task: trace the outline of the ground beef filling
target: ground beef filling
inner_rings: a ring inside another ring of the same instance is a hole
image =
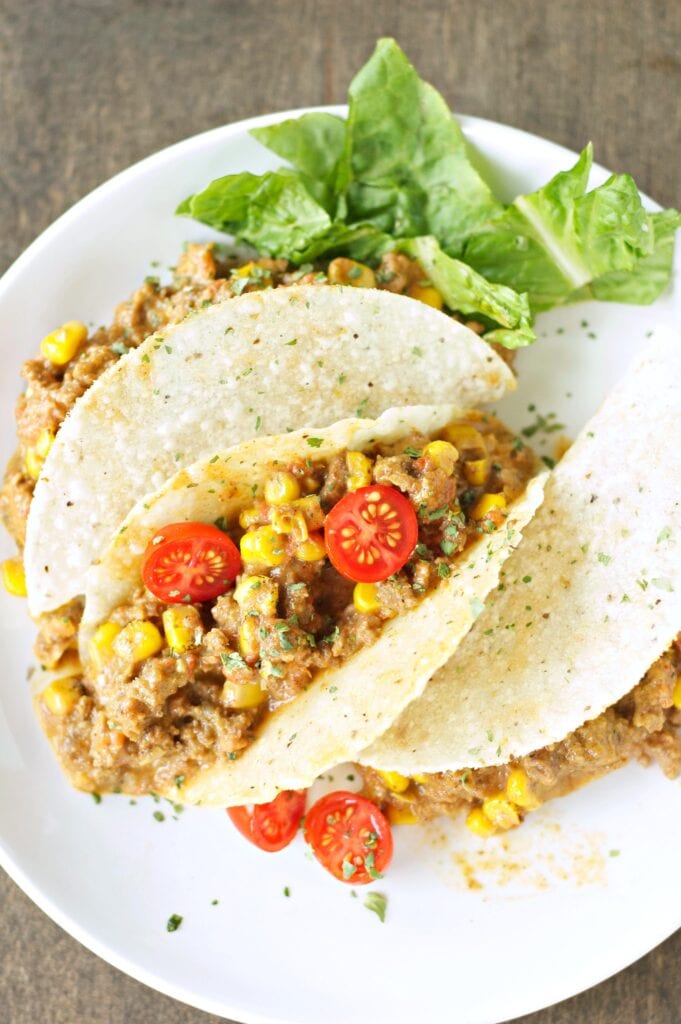
[[[681,633],[671,649],[660,658],[631,692],[599,716],[571,733],[563,740],[499,767],[420,775],[398,793],[390,777],[370,769],[363,769],[365,794],[394,816],[407,812],[423,822],[441,815],[457,816],[485,806],[490,798],[493,817],[495,808],[502,810],[497,825],[502,828],[517,824],[533,808],[553,798],[562,796],[634,760],[646,765],[656,762],[670,779],[681,774],[681,711],[674,705],[674,691],[681,673]],[[513,783],[524,778],[523,786],[529,799],[522,797],[529,807],[513,805]],[[516,822],[499,801],[499,796],[514,806]]]
[[[426,436],[414,434],[359,455],[364,479],[356,481],[358,453],[341,452],[327,463],[310,456],[271,471],[293,478],[300,495],[287,503],[270,504],[263,498],[242,512],[238,529],[225,524],[236,542],[244,532],[273,527],[277,538],[279,563],[270,567],[245,562],[236,588],[211,602],[166,606],[142,588],[128,605],[116,609],[110,620],[121,628],[136,620],[151,622],[163,633],[167,608],[173,607],[193,640],[185,651],[174,651],[168,634],[162,650],[139,662],[123,644],[115,643],[113,656],[80,682],[79,698],[67,713],[57,713],[38,700],[40,716],[66,773],[75,786],[100,791],[153,792],[216,762],[237,757],[253,740],[265,716],[307,688],[320,670],[337,667],[361,647],[374,643],[386,620],[412,607],[452,573],[451,565],[473,540],[495,531],[504,520],[502,506],[518,498],[536,467],[533,455],[495,417],[471,413],[468,419],[448,426],[443,435],[461,440],[460,452],[450,441],[433,452]],[[396,487],[411,500],[419,525],[418,543],[406,566],[376,586],[376,607],[369,611],[355,605],[353,583],[338,574],[325,556],[322,531],[327,512],[357,484],[381,483]],[[51,659],[62,644],[67,650],[75,633],[71,616],[64,614],[58,626],[50,615],[42,625],[38,647]],[[320,551],[311,559],[308,544],[321,544]],[[480,505],[493,498],[488,512]]]
[[[189,244],[173,270],[173,283],[161,286],[156,277],[150,275],[131,298],[118,306],[110,326],[95,329],[73,359],[64,366],[57,366],[40,357],[26,361],[21,369],[27,388],[18,401],[16,411],[18,450],[6,469],[3,485],[0,489],[0,519],[21,549],[24,543],[26,520],[35,480],[26,467],[27,454],[33,453],[34,475],[37,468],[36,450],[40,453],[41,440],[53,437],[73,404],[105,370],[130,349],[139,346],[148,336],[166,326],[180,322],[187,314],[246,291],[304,283],[327,284],[337,278],[331,267],[348,261],[338,260],[327,266],[295,268],[284,259],[263,258],[247,261],[226,256],[218,245],[210,244]],[[384,256],[374,276],[375,287],[405,294],[425,276],[418,265],[403,254],[389,253]],[[484,324],[466,319],[467,324],[478,333],[484,332]],[[497,349],[508,362],[512,354],[506,349]]]

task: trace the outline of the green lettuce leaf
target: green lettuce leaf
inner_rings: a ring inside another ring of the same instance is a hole
[[[443,248],[456,256],[472,228],[503,210],[469,160],[463,133],[440,93],[421,79],[394,39],[380,39],[369,62],[357,74],[350,86],[345,152],[340,164],[337,188],[344,198],[339,210],[345,221],[368,221],[395,237],[435,234]]]
[[[653,234],[654,248],[652,253],[637,260],[631,271],[614,271],[599,277],[573,296],[574,300],[591,299],[646,305],[656,301],[669,283],[673,262],[675,233],[681,226],[681,213],[671,209],[651,214],[648,220]]]
[[[485,276],[529,294],[533,310],[546,309],[573,299],[590,283],[607,274],[630,272],[654,251],[654,233],[650,216],[644,209],[636,186],[628,175],[612,175],[602,186],[586,192],[592,160],[591,146],[587,146],[572,169],[556,175],[546,186],[532,194],[518,197],[504,213],[476,230],[466,244],[463,258]]]
[[[447,306],[468,316],[479,317],[493,326],[484,336],[511,349],[531,344],[536,338],[531,325],[531,314],[527,295],[518,293],[503,284],[491,283],[466,264],[447,255],[432,235],[417,238],[402,240],[397,243],[397,249],[419,261],[430,281],[443,297]]]
[[[343,119],[325,112],[313,112],[275,124],[253,129],[249,132],[260,142],[288,162],[299,172],[309,192],[331,214],[335,214],[336,196],[335,187],[340,159],[344,151],[346,127]]]

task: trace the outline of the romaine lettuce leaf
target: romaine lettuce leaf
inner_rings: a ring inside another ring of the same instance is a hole
[[[434,234],[445,250],[457,255],[471,228],[503,210],[469,160],[463,134],[442,96],[420,78],[394,39],[380,39],[369,62],[357,74],[350,86],[345,152],[340,164],[337,188],[344,197],[346,206],[339,209],[346,221],[366,220],[395,237]]]
[[[343,119],[325,112],[312,112],[296,118],[251,130],[251,134],[264,145],[291,164],[301,175],[309,192],[333,217],[335,213],[336,197],[335,188],[339,162],[344,150],[346,125]]]
[[[596,279],[612,273],[627,274],[654,251],[654,231],[633,180],[627,175],[612,175],[602,186],[586,192],[592,159],[591,146],[587,146],[572,169],[556,175],[546,186],[532,194],[518,197],[504,213],[476,230],[466,243],[463,258],[486,277],[527,293],[534,310],[546,309],[573,299],[575,295]]]
[[[524,346],[532,343],[536,339],[531,327],[531,315],[527,295],[518,293],[503,284],[491,283],[466,264],[447,255],[432,235],[398,241],[397,248],[419,262],[430,281],[443,297],[448,307],[469,316],[480,317],[495,324],[485,335],[488,339],[512,348]]]

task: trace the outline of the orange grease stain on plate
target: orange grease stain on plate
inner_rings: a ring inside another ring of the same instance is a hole
[[[471,836],[460,823],[431,822],[420,831],[427,849],[427,858],[448,888],[486,893],[485,897],[502,895],[508,899],[520,898],[561,885],[576,887],[605,884],[608,854],[605,834],[596,831],[576,828],[563,829],[557,821],[536,820],[515,830],[484,840]]]

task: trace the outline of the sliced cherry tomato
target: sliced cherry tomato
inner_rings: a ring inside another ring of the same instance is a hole
[[[340,574],[356,582],[376,582],[384,580],[397,571],[407,562],[418,540],[418,523],[416,513],[410,502],[396,487],[374,484],[348,493],[334,506],[326,517],[325,532],[327,551],[330,561]]]
[[[233,823],[245,838],[263,851],[276,852],[290,844],[297,832],[305,810],[305,791],[282,791],[273,801],[263,804],[232,807],[226,810]]]
[[[304,834],[316,857],[325,868],[339,880],[355,885],[367,884],[379,877],[388,866],[392,858],[393,842],[390,824],[379,808],[369,800],[357,794],[345,791],[338,791],[329,794],[318,800],[305,816]]]
[[[232,585],[241,567],[240,553],[231,539],[215,526],[198,522],[173,523],[158,530],[145,551],[142,568],[142,580],[153,595],[167,603],[198,602],[210,600],[226,592]]]

